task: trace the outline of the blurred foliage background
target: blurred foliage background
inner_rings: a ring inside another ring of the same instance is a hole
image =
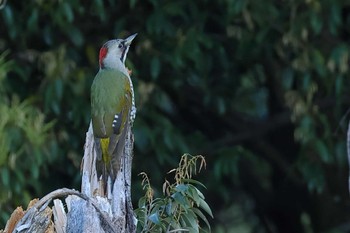
[[[208,187],[203,191],[216,217],[211,220],[213,232],[306,232],[350,232],[350,205],[347,185],[346,130],[348,118],[346,113],[350,105],[349,80],[350,3],[339,0],[305,0],[261,1],[239,0],[196,1],[144,0],[117,1],[109,0],[35,0],[31,1],[9,0],[0,13],[0,228],[4,227],[9,215],[17,205],[26,205],[31,198],[40,197],[53,190],[61,187],[80,188],[80,165],[85,137],[90,119],[90,86],[98,68],[98,50],[106,40],[139,32],[129,52],[127,66],[132,69],[138,112],[134,126],[135,144],[133,195],[135,202],[143,195],[139,173],[145,171],[159,193],[166,173],[176,165],[184,152],[205,155],[208,166],[197,179]]]

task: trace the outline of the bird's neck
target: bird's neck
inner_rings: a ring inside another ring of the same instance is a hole
[[[115,56],[110,56],[112,55],[107,54],[107,56],[105,57],[100,65],[100,69],[115,69],[120,71],[126,75],[129,76],[129,73],[128,73],[126,68],[123,62]]]

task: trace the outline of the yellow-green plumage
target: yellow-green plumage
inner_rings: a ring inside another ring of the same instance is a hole
[[[118,70],[105,68],[99,70],[91,86],[91,112],[93,131],[97,148],[101,147],[96,150],[102,154],[97,156],[97,171],[99,176],[102,174],[106,180],[109,174],[114,181],[116,171],[119,169],[119,162],[120,156],[123,151],[125,138],[125,131],[128,126],[127,121],[130,113],[132,102],[131,86],[129,79],[125,74]],[[118,116],[117,123],[113,123],[116,115]]]

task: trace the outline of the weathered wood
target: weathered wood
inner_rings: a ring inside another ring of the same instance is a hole
[[[133,210],[131,195],[131,185],[132,163],[133,155],[134,137],[132,131],[128,131],[127,135],[127,139],[125,147],[125,151],[123,160],[124,168],[123,172],[125,178],[124,191],[126,199],[125,198],[126,204],[125,202],[126,210],[126,216],[125,214],[127,224],[126,227],[126,232],[134,233],[136,230],[137,220]],[[113,197],[116,198],[116,196]]]
[[[6,233],[17,232],[53,232],[54,227],[51,223],[52,210],[47,206],[54,198],[57,204],[57,198],[68,196],[66,199],[66,203],[68,208],[68,215],[64,212],[60,213],[67,216],[67,228],[62,230],[65,232],[90,232],[92,225],[96,225],[95,222],[88,221],[95,217],[101,226],[100,231],[96,232],[115,232],[115,225],[110,220],[112,216],[107,216],[103,210],[106,205],[105,199],[99,197],[95,198],[91,198],[77,191],[69,189],[63,188],[54,191],[45,196],[28,209],[23,216],[17,223],[13,231],[9,231]],[[85,226],[86,231],[82,231],[81,228],[77,228],[77,226],[82,226],[76,223],[82,220],[86,221],[86,228]],[[75,227],[68,228],[69,223],[70,225]],[[78,217],[79,215],[83,215],[83,217]]]
[[[112,232],[112,230],[108,231],[105,231],[99,218],[99,216],[96,211],[90,203],[82,199],[73,196],[69,196],[69,201],[66,203],[70,203],[68,207],[67,222],[67,232],[82,232],[86,233],[101,232]]]
[[[54,223],[55,231],[58,233],[65,233],[66,231],[67,222],[67,218],[62,201],[58,199],[56,199],[52,202],[54,202],[54,207],[51,209],[53,209]]]
[[[90,123],[88,131],[86,134],[86,137],[84,149],[84,156],[82,160],[81,169],[82,175],[81,192],[88,196],[96,196],[94,195],[103,196],[103,191],[102,184],[100,184],[97,177],[96,166],[96,153],[95,149],[94,138],[92,130],[92,124]]]
[[[7,233],[8,232],[13,232],[15,226],[19,220],[23,217],[25,213],[22,207],[17,207],[13,213],[12,213],[10,218],[7,222],[6,227],[5,225],[5,230],[3,232]],[[0,232],[2,232],[1,230]]]
[[[113,184],[112,185],[109,179],[106,188],[107,192],[104,194],[104,185],[101,180],[98,180],[96,169],[96,154],[94,146],[94,140],[91,123],[89,129],[86,135],[86,139],[84,155],[82,167],[82,185],[81,189],[84,194],[90,197],[95,198],[99,197],[105,200],[105,204],[101,206],[108,215],[113,217],[111,219],[114,224],[116,232],[124,232],[131,233],[136,232],[136,219],[134,216],[131,200],[131,174],[133,150],[133,136],[130,130],[127,133],[124,153],[121,157],[120,169]]]
[[[117,233],[132,233],[136,232],[136,219],[133,211],[131,199],[131,175],[133,148],[133,133],[129,130],[127,134],[124,153],[121,157],[121,166],[113,185],[109,179],[106,188],[107,192],[103,193],[105,185],[98,179],[96,169],[96,153],[91,123],[86,134],[86,140],[84,150],[84,155],[81,168],[82,172],[82,177],[81,192],[65,188],[56,190],[48,194],[39,200],[32,202],[25,213],[19,214],[13,213],[14,217],[10,219],[5,229],[5,233],[20,232],[35,232],[82,233],[98,232]],[[66,197],[67,213],[61,200],[56,198]],[[54,206],[52,210],[49,205],[53,200]],[[52,214],[54,221],[52,223]]]
[[[49,229],[49,225],[51,222],[52,210],[46,205],[39,209],[34,207],[33,207],[28,210],[27,210],[25,214],[17,224],[13,231],[14,233],[21,232],[31,232],[44,233]]]

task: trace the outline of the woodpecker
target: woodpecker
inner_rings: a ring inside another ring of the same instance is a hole
[[[94,79],[91,88],[91,111],[92,125],[95,142],[95,146],[97,154],[96,163],[96,167],[98,179],[102,179],[106,186],[109,176],[113,184],[120,166],[120,158],[124,150],[127,129],[131,127],[135,117],[136,111],[134,97],[133,86],[130,77],[130,71],[126,68],[125,63],[130,44],[137,34],[134,34],[125,39],[116,39],[108,41],[101,48],[99,54],[99,70]]]

